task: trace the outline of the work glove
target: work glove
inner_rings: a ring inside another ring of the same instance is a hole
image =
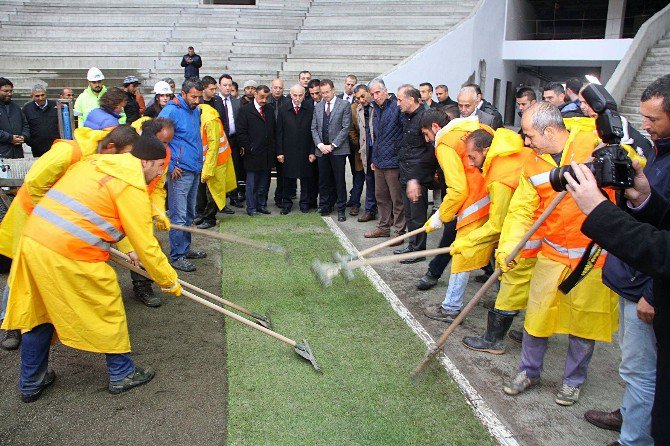
[[[161,215],[157,214],[152,217],[155,228],[160,231],[169,231],[171,227],[170,221],[168,217],[164,215]]]
[[[182,288],[178,281],[171,286],[169,287],[162,287],[161,290],[165,293],[171,294],[178,297],[182,294]]]
[[[504,273],[508,272],[515,267],[516,267],[517,263],[515,259],[508,263],[507,264],[506,260],[509,254],[501,251],[496,251],[495,257],[498,268]]]
[[[449,254],[453,256],[457,254],[462,254],[462,249],[461,245],[460,240],[456,239],[450,246],[451,250]]]
[[[439,210],[432,215],[424,225],[426,229],[426,233],[429,233],[435,230],[437,230],[443,227],[443,223],[439,214]]]

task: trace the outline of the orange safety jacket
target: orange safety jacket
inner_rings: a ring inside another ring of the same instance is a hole
[[[35,207],[31,217],[26,224],[23,235],[72,260],[92,262],[103,262],[108,260],[110,245],[119,242],[124,236],[120,219],[114,204],[116,198],[126,185],[117,181],[112,177],[102,172],[82,169],[82,175],[67,175],[60,179]],[[82,196],[81,190],[91,192]]]
[[[219,133],[221,136],[219,140],[219,144],[218,149],[216,166],[220,166],[226,163],[230,157],[232,152],[230,146],[226,137],[222,123],[219,119],[216,124],[219,128]],[[203,144],[202,148],[203,150],[203,164],[205,161],[206,156],[208,149],[208,138],[205,126],[202,126],[201,136]]]
[[[457,230],[471,223],[481,219],[487,216],[490,208],[490,201],[484,177],[479,169],[471,164],[467,154],[465,141],[471,132],[459,128],[455,128],[447,133],[449,141],[445,141],[458,155],[462,162],[464,168],[468,190],[468,195],[461,207],[458,211],[456,216],[457,220],[456,228]],[[479,128],[485,130],[493,136],[494,132],[492,128],[483,124],[479,124]]]
[[[581,227],[585,217],[571,196],[567,196],[556,209],[552,212],[543,225],[544,230],[541,251],[546,257],[569,266],[575,270],[591,240],[581,232]],[[557,166],[540,156],[535,156],[528,159],[523,168],[523,174],[537,191],[540,199],[540,205],[536,212],[536,217],[549,206],[558,193],[551,186],[549,180],[550,171]],[[599,142],[598,138],[591,132],[583,132],[570,133],[570,139],[563,152],[560,165],[569,165],[572,161],[583,163],[588,159]],[[602,250],[594,266],[599,269],[604,265],[606,251]],[[609,199],[613,199],[614,191],[608,190]],[[592,252],[597,248],[593,247]]]
[[[162,175],[158,176],[151,181],[147,186],[147,190],[149,195],[153,193],[159,182],[165,182],[165,178],[168,167],[170,162],[171,152],[168,146],[166,146],[166,156],[164,164],[165,167]]]
[[[16,198],[27,214],[32,213],[35,206],[35,204],[31,198],[27,185],[23,184],[16,193]],[[72,148],[72,154],[70,162],[70,165],[72,165],[80,160],[82,156],[82,152],[81,149],[76,141],[72,140],[56,139],[53,144],[59,143],[68,143]]]

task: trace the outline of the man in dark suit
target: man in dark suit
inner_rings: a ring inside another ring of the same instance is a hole
[[[253,100],[240,108],[238,117],[237,128],[238,138],[244,154],[244,165],[246,172],[246,194],[247,214],[251,216],[271,213],[267,208],[267,202],[265,193],[271,168],[274,164],[275,156],[275,144],[274,140],[275,126],[274,108],[267,102],[271,91],[267,85],[259,85],[256,89]]]
[[[292,101],[288,97],[284,95],[284,81],[280,78],[274,78],[270,84],[271,94],[268,102],[273,106],[274,110],[275,122],[277,120],[280,110],[286,103],[290,103]],[[282,200],[283,182],[284,176],[282,172],[283,164],[276,161],[274,165],[276,172],[276,187],[274,195],[274,202],[277,207],[282,208]],[[270,185],[269,183],[266,189],[266,195],[269,193]]]
[[[332,210],[331,203],[335,201],[338,214],[338,221],[346,221],[345,210],[347,195],[345,176],[345,169],[346,159],[350,152],[349,146],[348,133],[351,122],[351,108],[349,103],[335,96],[335,91],[333,82],[327,78],[320,82],[321,101],[315,104],[311,129],[313,141],[317,148],[315,152],[318,161],[320,205],[319,212],[324,216],[329,214]],[[332,200],[335,195],[336,200]]]
[[[239,143],[237,135],[237,128],[236,124],[241,105],[240,100],[232,95],[233,84],[233,80],[231,76],[227,74],[222,74],[219,79],[219,96],[222,100],[222,107],[221,120],[224,127],[224,131],[227,137],[231,147],[233,161],[237,182],[237,191],[230,192],[230,201],[231,205],[239,208],[243,207],[245,186],[245,181],[246,177]]]
[[[281,204],[282,209],[281,214],[285,215],[289,213],[293,205],[292,197],[296,190],[297,184],[297,178],[300,178],[300,195],[299,208],[304,213],[309,212],[310,189],[312,182],[313,171],[312,167],[316,160],[314,153],[314,143],[312,139],[311,127],[313,112],[313,107],[303,100],[305,95],[305,89],[299,85],[295,85],[290,90],[290,100],[282,106],[277,119],[277,160],[282,165],[283,181],[282,199]]]

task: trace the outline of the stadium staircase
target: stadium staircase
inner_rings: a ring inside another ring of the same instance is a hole
[[[86,86],[85,73],[93,65],[105,73],[107,85],[120,85],[125,75],[135,75],[144,81],[143,93],[149,94],[152,84],[164,77],[173,77],[179,85],[184,76],[179,61],[191,44],[204,59],[200,75],[230,73],[241,85],[247,78],[266,83],[279,74],[291,85],[301,70],[309,69],[315,77],[333,79],[339,89],[343,79],[349,73],[356,74],[361,81],[367,81],[388,70],[443,34],[470,14],[477,4],[478,0],[418,0],[411,2],[396,0],[258,0],[256,6],[227,6],[200,4],[198,0],[118,0],[112,4],[104,4],[96,0],[0,0],[0,56],[4,61],[0,75],[14,81],[17,102],[28,98],[31,85],[43,83],[53,90],[71,86],[77,95]]]

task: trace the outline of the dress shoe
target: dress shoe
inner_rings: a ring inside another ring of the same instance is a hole
[[[352,206],[349,212],[349,215],[354,216],[355,216],[359,215],[360,209],[360,207],[356,206]]]
[[[301,213],[309,213],[310,211],[310,209],[308,208],[302,208],[301,210],[300,208]]]
[[[238,208],[243,208],[244,206],[244,204],[240,201],[236,199],[231,199],[230,202],[231,205]]]
[[[251,211],[253,212],[247,212],[247,216],[248,215],[252,217],[261,215],[260,213],[256,211]]]
[[[404,254],[412,252],[416,251],[415,250],[411,245],[408,245],[408,246],[402,249],[398,249],[393,251],[393,254],[397,255]]]
[[[610,412],[591,410],[585,412],[584,417],[588,422],[602,429],[605,429],[620,432],[622,424],[622,415],[619,408],[617,410]]]
[[[390,231],[381,229],[380,228],[376,228],[376,229],[364,233],[364,237],[367,238],[375,238],[390,237]]]
[[[280,212],[281,215],[286,215],[290,213],[291,211],[291,209],[289,208],[283,208]]]
[[[196,216],[193,220],[193,225],[197,225],[196,226],[202,223],[204,219],[204,218],[200,216]]]
[[[185,257],[187,259],[203,259],[207,257],[207,254],[203,251],[198,251],[190,250],[186,252]]]
[[[346,221],[346,217],[345,212],[344,210],[339,210],[338,213],[338,221],[340,222],[342,222]]]
[[[262,214],[269,215],[271,214],[271,211],[268,210],[267,207],[259,207],[257,210],[257,212]]]
[[[235,214],[235,211],[226,206],[220,211],[221,213],[230,215]]]
[[[324,207],[321,207],[317,209],[316,212],[320,213],[321,216],[329,216],[332,211],[332,209]]]
[[[438,278],[434,276],[428,271],[417,283],[416,285],[417,289],[422,290],[426,290],[430,289],[435,286],[438,282]]]
[[[401,264],[412,264],[427,260],[426,259],[426,257],[417,257],[415,258],[414,258],[403,260],[400,261]]]
[[[153,379],[155,373],[151,367],[143,368],[136,365],[135,371],[125,378],[118,381],[109,381],[108,391],[113,394],[119,394],[127,391],[133,388],[147,383]]]
[[[196,226],[199,229],[209,229],[216,226],[216,221],[213,222],[208,220],[209,221],[204,221]]]
[[[45,375],[44,379],[38,390],[30,394],[21,394],[21,400],[26,403],[30,403],[35,401],[41,397],[43,390],[52,385],[55,380],[56,376],[55,372],[51,370],[48,370]]]
[[[372,221],[376,219],[376,215],[375,213],[371,213],[365,212],[363,215],[358,218],[358,222],[365,222]]]

